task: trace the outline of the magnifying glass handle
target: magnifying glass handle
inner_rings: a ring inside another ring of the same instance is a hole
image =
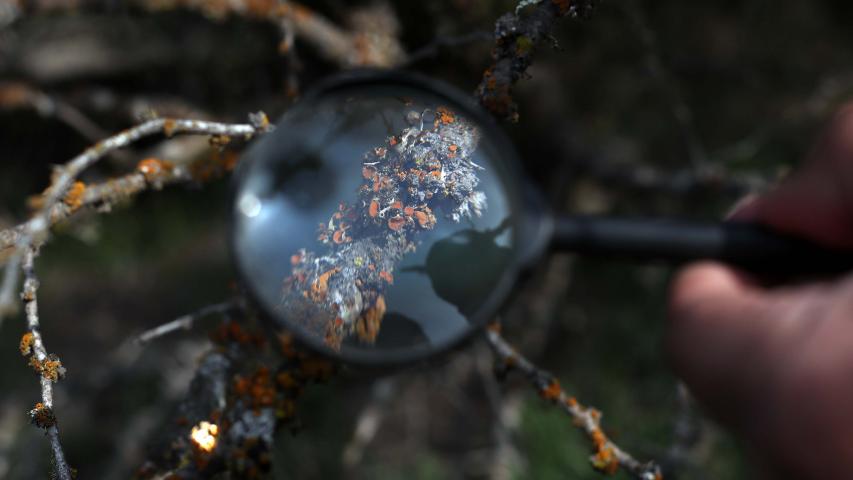
[[[756,273],[786,275],[835,274],[853,270],[853,250],[834,250],[817,245],[804,239],[780,233],[760,225],[742,222],[702,223],[675,220],[601,217],[593,216],[565,216],[555,218],[551,249],[599,256],[679,263],[703,259],[721,261]]]

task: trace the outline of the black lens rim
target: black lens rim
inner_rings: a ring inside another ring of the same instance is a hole
[[[350,351],[332,352],[314,336],[303,333],[300,328],[286,329],[301,342],[323,356],[348,365],[373,369],[398,368],[442,356],[464,345],[491,320],[496,317],[509,299],[523,272],[530,266],[531,260],[524,252],[532,244],[542,243],[527,226],[532,217],[526,197],[529,190],[520,167],[520,160],[512,143],[494,119],[477,104],[474,98],[443,82],[423,75],[410,72],[368,69],[359,69],[336,74],[317,83],[288,111],[275,124],[280,125],[292,115],[323,96],[345,90],[386,86],[396,88],[402,87],[421,91],[434,97],[445,100],[464,116],[470,119],[480,127],[484,138],[488,138],[500,156],[497,161],[505,171],[504,185],[510,204],[517,206],[518,211],[511,214],[520,216],[513,221],[513,258],[503,273],[492,293],[477,313],[467,318],[471,326],[456,338],[439,346],[416,346],[401,352],[387,352],[371,354]],[[245,271],[236,248],[236,201],[248,168],[248,159],[240,162],[232,178],[229,204],[230,208],[229,251],[239,281],[245,288],[245,293],[268,323],[276,330],[282,329],[278,316],[266,311],[265,303],[254,291],[249,273]],[[249,157],[257,144],[243,154],[244,158]]]

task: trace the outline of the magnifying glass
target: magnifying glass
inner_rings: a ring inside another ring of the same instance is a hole
[[[627,219],[554,215],[519,169],[520,161],[504,133],[470,96],[434,80],[411,74],[372,71],[346,73],[325,81],[312,90],[277,123],[275,130],[256,143],[246,154],[236,174],[233,199],[232,250],[237,270],[250,295],[273,326],[294,333],[304,344],[344,362],[363,366],[390,367],[425,359],[460,344],[497,315],[521,277],[551,249],[616,257],[676,262],[713,258],[757,272],[776,274],[814,274],[843,272],[853,266],[852,253],[831,251],[753,224],[726,222],[707,225],[663,219]]]

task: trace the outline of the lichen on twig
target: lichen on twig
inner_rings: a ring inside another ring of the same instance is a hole
[[[0,319],[15,309],[14,293],[18,279],[18,270],[26,250],[40,245],[46,240],[50,226],[87,202],[85,188],[80,189],[81,184],[75,183],[82,172],[93,165],[108,153],[127,146],[145,137],[160,134],[169,137],[178,134],[203,134],[221,138],[234,137],[248,139],[272,129],[266,116],[262,113],[250,115],[250,124],[230,124],[196,120],[165,118],[154,118],[99,142],[54,171],[51,184],[43,194],[37,211],[28,222],[0,233],[0,251],[12,249],[7,255],[6,268],[0,288]],[[131,195],[142,189],[147,184],[157,185],[158,181],[166,182],[173,179],[186,178],[192,173],[178,168],[173,174],[167,174],[170,169],[168,163],[140,163],[136,173],[141,175],[126,178],[124,183],[107,183],[105,187],[88,197],[89,202],[99,198],[104,198],[116,191],[116,187],[126,186]]]
[[[539,368],[503,339],[500,333],[500,324],[494,323],[486,329],[486,339],[497,357],[498,367],[502,371],[517,370],[526,376],[530,382],[543,398],[552,402],[569,415],[577,427],[584,431],[595,448],[590,460],[595,469],[605,473],[615,473],[620,467],[641,480],[662,480],[663,476],[659,467],[653,462],[641,463],[606,436],[601,427],[601,412],[594,408],[581,405],[575,398],[566,394],[555,377],[550,373]]]
[[[281,334],[277,337],[268,337],[249,310],[240,306],[232,310],[233,318],[222,323],[210,334],[215,346],[201,361],[185,397],[180,403],[171,419],[152,444],[148,460],[136,471],[136,479],[168,478],[210,478],[225,472],[237,478],[262,478],[269,473],[272,463],[272,451],[274,436],[281,426],[294,423],[297,400],[307,384],[329,380],[335,369],[332,363],[301,350],[289,334]]]
[[[486,205],[486,195],[477,189],[479,182],[477,170],[482,169],[470,159],[478,145],[479,132],[469,120],[439,105],[433,112],[409,112],[406,117],[413,125],[385,139],[384,143],[364,154],[362,172],[363,180],[354,203],[342,202],[328,220],[320,223],[318,240],[326,251],[317,252],[303,247],[291,257],[292,273],[284,282],[282,306],[288,317],[298,319],[306,331],[322,339],[331,348],[338,349],[345,338],[355,334],[362,341],[370,343],[375,340],[386,309],[384,291],[393,281],[394,270],[405,254],[417,248],[417,238],[420,232],[433,229],[437,222],[436,210],[447,212],[448,221],[459,222],[464,219],[479,216]]]
[[[154,340],[179,330],[188,330],[194,327],[195,322],[205,317],[215,314],[228,314],[226,313],[240,306],[234,302],[227,301],[206,306],[197,311],[177,318],[173,320],[157,326],[146,331],[133,338],[133,343],[140,345],[146,344]]]
[[[39,284],[35,271],[34,262],[38,252],[33,248],[29,248],[24,255],[22,266],[25,279],[21,298],[25,306],[27,325],[27,331],[23,336],[20,343],[21,354],[30,358],[29,362],[39,375],[41,387],[41,399],[29,413],[31,422],[38,427],[44,429],[50,442],[53,455],[53,463],[56,475],[61,480],[68,480],[72,478],[71,469],[65,459],[65,455],[59,437],[53,402],[53,384],[65,375],[65,369],[58,358],[52,354],[48,354],[43,342],[40,330],[40,322],[38,310],[37,292]]]
[[[486,70],[475,94],[483,106],[498,118],[515,122],[518,118],[517,107],[512,98],[512,89],[515,83],[526,75],[526,71],[531,64],[534,51],[537,45],[552,39],[551,34],[554,25],[559,18],[585,16],[591,11],[597,0],[544,0],[528,5],[521,4],[523,8],[516,12],[506,13],[497,20],[494,33],[495,43],[492,53],[492,64]]]

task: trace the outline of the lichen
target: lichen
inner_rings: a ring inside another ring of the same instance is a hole
[[[385,290],[393,281],[393,273],[404,256],[417,248],[419,233],[434,229],[439,221],[460,222],[464,219],[479,216],[486,207],[486,195],[478,189],[478,166],[471,159],[479,140],[479,131],[467,120],[445,106],[439,106],[432,111],[410,111],[404,116],[413,126],[385,138],[383,144],[364,152],[362,160],[362,182],[357,190],[354,201],[341,202],[337,210],[318,226],[318,250],[303,248],[291,255],[291,274],[284,280],[281,308],[286,316],[301,324],[306,331],[323,339],[330,348],[339,349],[342,341],[352,335],[369,344],[376,339],[386,308]],[[444,212],[446,219],[440,220],[435,212]]]

